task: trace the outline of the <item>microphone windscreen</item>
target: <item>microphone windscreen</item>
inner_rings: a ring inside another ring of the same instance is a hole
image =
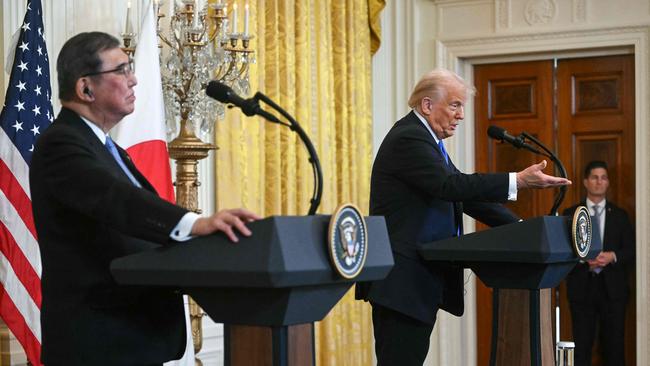
[[[503,140],[506,132],[503,128],[493,125],[492,125],[488,127],[487,133],[490,138],[498,140]]]
[[[229,103],[231,98],[230,98],[234,91],[228,86],[220,82],[212,80],[208,84],[206,90],[206,94],[220,102],[225,103]]]

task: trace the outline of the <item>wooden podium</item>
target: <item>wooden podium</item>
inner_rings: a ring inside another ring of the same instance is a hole
[[[471,270],[488,286],[494,289],[494,309],[490,365],[506,366],[513,365],[551,366],[555,365],[550,288],[556,287],[579,261],[572,248],[571,240],[570,217],[543,216],[528,220],[423,245],[419,252],[425,260],[456,262]],[[602,248],[592,245],[586,258],[595,258]]]
[[[313,322],[321,320],[350,288],[357,281],[372,281],[384,278],[394,265],[384,217],[366,217],[368,237],[366,262],[360,274],[351,281],[338,275],[330,263],[326,242],[330,216],[319,216],[271,217],[248,224],[253,233],[252,237],[240,237],[239,243],[231,243],[222,233],[194,239],[187,242],[139,253],[114,260],[110,265],[116,282],[127,285],[160,286],[176,289],[191,296],[215,322],[225,323],[225,365],[271,365],[275,366],[314,365]]]

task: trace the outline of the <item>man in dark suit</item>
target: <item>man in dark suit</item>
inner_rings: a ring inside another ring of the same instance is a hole
[[[493,203],[516,199],[517,189],[549,187],[570,184],[568,180],[547,175],[542,172],[546,161],[533,165],[518,173],[486,174],[464,174],[457,170],[446,153],[442,140],[452,136],[464,114],[464,102],[474,89],[457,75],[447,70],[434,70],[424,75],[414,88],[408,104],[413,110],[393,126],[382,143],[374,163],[371,180],[370,210],[372,215],[385,215],[395,263],[393,269],[384,280],[357,286],[357,297],[371,302],[378,365],[421,365],[427,355],[430,337],[439,308],[459,316],[464,312],[462,269],[446,263],[427,263],[420,258],[416,251],[421,244],[462,234],[462,212],[492,226],[514,222],[519,219],[503,206]]]
[[[30,180],[34,219],[39,241],[42,263],[42,360],[46,366],[71,365],[158,365],[182,355],[186,344],[183,302],[180,294],[164,290],[118,286],[110,275],[109,266],[112,259],[157,246],[149,242],[167,245],[199,235],[221,231],[237,242],[236,230],[245,235],[251,234],[244,224],[259,217],[245,209],[223,210],[210,217],[201,217],[158,197],[151,185],[132,164],[126,152],[113,143],[106,133],[125,116],[133,111],[135,98],[133,88],[137,82],[127,55],[120,48],[119,40],[102,32],[81,33],[70,39],[62,48],[57,64],[60,97],[63,108],[55,121],[38,140],[31,163]]]
[[[592,216],[593,241],[602,243],[602,250],[596,258],[577,265],[567,277],[567,292],[572,318],[573,335],[575,343],[575,366],[592,366],[591,357],[597,326],[599,326],[600,344],[606,366],[624,366],[625,309],[629,290],[626,277],[626,268],[634,264],[635,250],[635,239],[634,230],[626,212],[606,199],[609,184],[607,166],[604,161],[591,161],[585,168],[583,182],[587,192],[586,199],[564,211],[563,215],[572,216],[578,205],[586,206]]]

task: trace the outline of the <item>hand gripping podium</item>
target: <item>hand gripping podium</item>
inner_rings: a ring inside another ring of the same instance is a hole
[[[368,235],[366,260],[362,271],[352,280],[343,279],[332,267],[327,248],[328,227],[330,216],[318,216],[272,217],[247,224],[253,233],[251,237],[240,236],[240,243],[232,243],[222,234],[196,238],[184,243],[139,253],[114,260],[110,267],[116,281],[120,284],[167,287],[177,289],[191,296],[214,321],[225,324],[225,365],[312,365],[314,359],[311,323],[322,319],[356,281],[372,281],[384,278],[392,268],[393,259],[383,217],[365,217]],[[232,325],[260,326],[265,328],[230,326]]]
[[[551,314],[550,292],[546,290],[540,299],[540,289],[556,287],[580,260],[572,248],[571,239],[570,218],[559,216],[543,216],[462,236],[424,244],[419,251],[424,260],[456,262],[471,270],[488,286],[493,288],[494,308],[490,365],[527,365],[526,359],[530,357],[530,366],[554,365],[554,353]],[[592,245],[586,258],[595,258],[602,248]]]

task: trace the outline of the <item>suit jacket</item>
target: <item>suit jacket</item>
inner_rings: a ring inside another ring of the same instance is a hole
[[[427,263],[418,256],[417,251],[420,244],[456,236],[459,227],[462,233],[462,216],[463,212],[491,226],[499,225],[517,221],[517,217],[501,205],[492,202],[506,202],[508,194],[508,174],[461,174],[452,163],[447,165],[435,140],[415,114],[411,112],[395,124],[382,142],[373,166],[371,181],[370,210],[372,215],[381,215],[385,216],[395,264],[388,276],[382,281],[357,285],[357,297],[392,309],[424,322],[434,324],[438,307],[456,315],[462,315],[464,310],[462,268],[446,263]]]
[[[55,121],[39,138],[33,155],[30,172],[30,182],[34,218],[42,260],[42,300],[41,315],[42,337],[42,361],[47,365],[123,365],[159,363],[182,356],[186,341],[182,296],[172,291],[120,286],[116,284],[109,271],[109,265],[113,259],[157,246],[151,242],[170,244],[169,234],[187,211],[159,198],[150,184],[137,170],[124,150],[119,149],[124,162],[144,188],[135,187],[99,139],[75,112],[64,107]]]
[[[634,263],[635,253],[635,236],[634,229],[625,211],[607,199],[605,211],[605,227],[603,239],[603,251],[612,251],[616,254],[617,262],[608,264],[599,275],[604,279],[608,299],[620,299],[626,297],[629,291],[626,276],[626,268]],[[570,301],[577,301],[584,300],[587,296],[587,284],[589,273],[589,268],[586,263],[576,265],[567,277],[567,295]],[[572,216],[578,206],[576,205],[564,210],[563,215]],[[586,201],[581,201],[580,205],[586,206]]]

